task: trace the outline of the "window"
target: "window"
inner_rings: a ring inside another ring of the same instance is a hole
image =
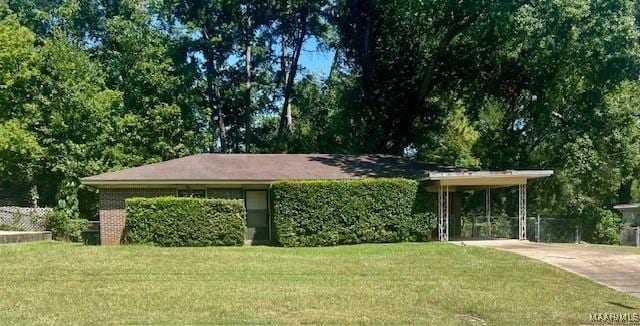
[[[201,198],[205,198],[206,196],[206,191],[203,189],[179,189],[178,192],[178,197],[184,197]]]
[[[242,189],[238,188],[208,188],[207,190],[207,194],[209,198],[220,199],[243,199],[243,196]]]

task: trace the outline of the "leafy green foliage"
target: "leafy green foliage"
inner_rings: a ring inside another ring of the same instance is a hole
[[[37,55],[34,43],[35,41],[35,35],[27,27],[21,26],[15,15],[8,15],[3,18],[0,11],[0,91],[0,108],[7,108],[0,110],[0,119],[6,118],[8,109],[12,106],[25,100],[20,97],[24,94],[25,82],[38,73],[34,66]]]
[[[128,136],[120,139],[123,155],[121,165],[128,166],[170,159],[187,155],[199,150],[205,140],[197,131],[197,95],[192,87],[191,66],[181,67],[172,51],[170,38],[153,26],[150,13],[140,10],[139,5],[136,1],[122,1],[116,9],[113,16],[108,16],[104,25],[99,27],[103,30],[102,44],[96,49],[98,57],[105,67],[105,84],[112,89],[118,90],[122,93],[123,107],[116,121],[116,132]]]
[[[11,155],[13,159],[4,161],[2,169],[10,168],[11,172],[0,174],[0,182],[16,182],[15,176],[21,176],[19,182],[29,184],[32,178],[41,192],[41,204],[51,206],[59,204],[62,197],[68,204],[64,209],[70,208],[75,211],[70,216],[77,216],[77,207],[67,195],[81,191],[83,198],[97,198],[79,185],[78,178],[110,170],[173,158],[202,151],[200,134],[193,110],[195,104],[189,77],[179,73],[168,46],[169,39],[151,26],[149,13],[141,11],[138,2],[126,1],[118,4],[123,16],[103,18],[94,16],[109,13],[112,7],[99,14],[92,2],[56,4],[52,3],[30,6],[12,2],[0,18],[0,75],[4,78],[0,82],[0,122],[3,126],[0,155]],[[15,141],[10,149],[3,144]],[[67,191],[67,183],[76,188]],[[12,9],[21,13],[13,16]],[[31,31],[23,25],[34,26]],[[96,206],[84,203],[81,207]],[[96,214],[85,210],[84,214]]]
[[[64,214],[70,219],[74,219],[78,217],[79,213],[78,188],[74,180],[66,180],[61,183],[60,188],[57,193],[57,204],[56,209],[60,214]]]
[[[597,207],[591,206],[587,206],[579,211],[577,217],[579,221],[581,234],[581,239],[590,243],[613,244],[620,244],[620,232],[622,228],[622,220],[620,216],[611,211]]]
[[[82,242],[83,240],[82,233],[88,228],[88,223],[87,219],[71,218],[63,211],[59,210],[55,210],[47,216],[46,225],[46,229],[51,231],[54,239],[63,241]]]
[[[354,181],[291,181],[274,183],[272,187],[273,217],[277,242],[284,246],[321,246],[345,244],[411,241],[421,241],[428,240],[435,223],[434,215],[428,211],[425,195],[419,188],[416,181],[401,179],[366,179]]]
[[[238,200],[208,199],[161,197],[159,198],[135,198],[127,199],[126,204],[127,216],[125,230],[125,242],[133,244],[151,244],[161,246],[173,247],[226,246],[238,246],[244,244],[245,236],[245,210],[242,201]]]
[[[474,154],[474,147],[475,147],[480,135],[466,116],[462,108],[458,107],[450,112],[443,120],[441,127],[435,132],[429,135],[429,140],[422,145],[417,154],[419,158],[431,162],[439,162],[448,165],[471,168],[478,168],[480,165],[480,161]]]
[[[23,182],[31,184],[35,175],[38,171],[44,152],[37,139],[32,133],[24,129],[18,120],[10,120],[0,124],[0,173],[6,180],[14,182]]]
[[[223,1],[146,0],[88,1],[0,1],[0,128],[0,182],[39,192],[41,204],[53,206],[63,197],[73,207],[74,191],[85,202],[77,206],[83,215],[95,217],[95,193],[78,185],[78,177],[203,152],[372,153],[409,154],[423,160],[483,169],[554,168],[556,176],[530,185],[529,211],[551,216],[573,216],[586,204],[609,209],[614,203],[631,201],[633,185],[640,179],[640,135],[638,102],[640,61],[637,0],[522,1],[454,0],[403,1],[399,0]],[[328,77],[308,72],[295,55],[317,51],[334,56]],[[287,110],[291,113],[292,125],[281,133]],[[68,192],[65,182],[78,189]]]

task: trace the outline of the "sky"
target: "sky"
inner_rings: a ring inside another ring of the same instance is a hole
[[[295,80],[299,80],[306,75],[311,74],[318,75],[321,79],[329,76],[335,50],[331,49],[321,49],[316,39],[313,37],[305,41],[299,60],[299,69]],[[237,63],[241,58],[234,54],[229,56],[227,64],[232,65]],[[195,55],[201,62],[205,61],[201,53],[196,53]],[[277,54],[280,51],[276,43],[274,50]]]
[[[327,77],[330,71],[331,66],[335,50],[322,50],[318,48],[318,43],[315,38],[311,38],[305,42],[303,46],[303,51],[301,52],[299,64],[305,69],[305,73],[309,74],[309,73],[318,75],[322,77]]]

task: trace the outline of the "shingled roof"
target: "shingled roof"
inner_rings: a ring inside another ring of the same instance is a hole
[[[356,179],[370,177],[401,177],[417,179],[426,178],[431,172],[465,172],[465,169],[443,166],[387,155],[345,155],[323,154],[201,154],[186,157],[83,178],[82,183],[95,185],[118,182],[128,183],[139,182],[175,182],[188,181],[197,182],[260,181],[264,182],[280,180],[323,180]]]

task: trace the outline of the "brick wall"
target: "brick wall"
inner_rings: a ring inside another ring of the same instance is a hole
[[[126,218],[125,203],[125,198],[140,197],[146,197],[175,196],[176,190],[172,188],[141,188],[139,189],[99,189],[100,216],[100,239],[102,245],[116,245],[121,243]]]

